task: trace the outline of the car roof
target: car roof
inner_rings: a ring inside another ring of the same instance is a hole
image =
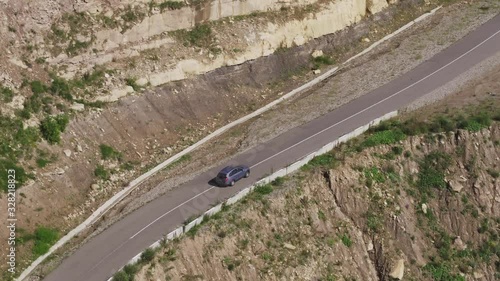
[[[227,166],[221,170],[220,173],[228,173],[235,168],[232,166]]]

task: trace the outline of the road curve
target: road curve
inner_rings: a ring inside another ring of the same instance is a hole
[[[320,148],[324,145],[384,114],[402,107],[452,80],[470,68],[500,51],[500,14],[457,42],[407,73],[367,94],[335,110],[301,126],[295,128],[271,140],[234,157],[228,164],[246,164],[252,168],[252,174],[249,179],[244,179],[231,188],[216,188],[207,183],[221,167],[217,167],[182,185],[133,212],[101,233],[82,246],[62,262],[63,263],[46,277],[44,281],[95,281],[106,280],[133,257],[166,234],[182,224],[190,215],[197,215],[219,202],[223,201],[272,171],[275,171]]]

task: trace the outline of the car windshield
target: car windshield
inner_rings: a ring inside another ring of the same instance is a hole
[[[222,173],[219,173],[217,177],[220,178],[224,179],[225,177],[226,179],[226,174]]]

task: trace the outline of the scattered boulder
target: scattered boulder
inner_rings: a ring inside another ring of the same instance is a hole
[[[93,191],[95,191],[99,189],[99,185],[97,184],[91,184],[91,186],[90,186]]]
[[[74,102],[70,108],[73,110],[78,111],[83,111],[85,108],[84,104],[79,103],[75,102],[75,104]]]
[[[370,252],[374,250],[374,246],[372,242],[373,241],[369,241],[368,245],[367,246],[367,251]]]
[[[313,58],[315,58],[323,56],[323,51],[321,50],[314,50],[312,54],[311,54]]]
[[[460,192],[463,188],[463,185],[459,182],[455,180],[450,180],[449,179],[448,184],[452,190],[456,192]]]
[[[312,73],[316,74],[320,74],[321,72],[321,70],[317,69],[312,71],[314,72]]]
[[[294,250],[297,248],[291,244],[287,243],[284,243],[284,248],[292,250]]]
[[[464,244],[460,237],[461,236],[457,236],[454,241],[453,245],[456,249],[461,250],[465,250],[467,247],[465,243]]]
[[[70,157],[72,153],[71,150],[67,149],[66,149],[63,151],[66,156],[69,157]]]
[[[60,175],[64,174],[65,172],[65,170],[61,168],[59,168],[59,167],[55,169],[55,174]]]
[[[483,274],[479,272],[474,272],[473,275],[474,279],[479,280],[477,279],[482,279],[484,278],[484,274]]]
[[[372,41],[368,38],[366,37],[361,40],[364,42],[370,43],[368,42]]]
[[[295,46],[300,46],[306,43],[306,39],[301,35],[296,36],[293,40],[293,44],[294,42]]]
[[[425,214],[427,214],[428,207],[427,204],[423,203],[421,207],[422,208],[422,212]]]
[[[404,259],[399,259],[394,266],[391,271],[389,275],[391,277],[395,279],[400,280],[403,278],[404,272]]]
[[[24,69],[28,68],[28,66],[22,61],[18,58],[14,57],[13,57],[9,59],[9,62],[15,65]]]
[[[78,144],[76,147],[76,151],[78,152],[82,152],[83,150],[82,146]]]
[[[149,81],[145,78],[144,77],[137,79],[136,84],[140,86],[145,86],[147,85]]]
[[[385,8],[388,7],[388,2],[384,0],[368,0],[367,3],[367,9],[371,14],[375,14],[379,12]]]

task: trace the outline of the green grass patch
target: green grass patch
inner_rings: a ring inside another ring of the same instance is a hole
[[[265,200],[265,196],[273,192],[275,187],[271,184],[266,184],[264,185],[259,185],[254,188],[251,193],[244,198],[243,197],[242,203],[244,203],[248,201],[246,200],[251,200],[264,202]]]
[[[181,164],[190,160],[191,160],[191,156],[190,154],[186,154],[182,156],[177,160],[173,162],[166,167],[166,169],[171,169]]]
[[[326,216],[322,210],[318,210],[318,218],[323,221],[326,221]]]
[[[52,162],[51,160],[41,157],[40,157],[36,159],[36,163],[39,168],[43,168]]]
[[[366,214],[366,224],[368,229],[373,232],[376,233],[380,231],[383,225],[383,217],[381,217],[381,215],[371,211]]]
[[[428,191],[432,188],[446,188],[447,183],[445,181],[445,174],[446,169],[450,166],[451,162],[451,157],[447,154],[443,152],[439,151],[433,151],[425,156],[423,161],[420,162],[420,167],[417,184],[420,189],[424,191]]]
[[[466,281],[465,277],[461,276],[462,275],[452,273],[452,269],[450,265],[447,263],[442,262],[444,263],[431,262],[424,266],[424,269],[430,276],[434,281]]]
[[[201,227],[202,223],[198,224],[194,226],[190,229],[189,230],[186,234],[188,237],[194,238],[197,233]]]
[[[335,158],[334,154],[330,153],[325,153],[327,154],[320,155],[315,157],[305,165],[301,168],[306,171],[308,170],[315,167],[328,168],[330,169],[336,167],[340,162],[339,160]]]
[[[342,242],[345,246],[350,248],[353,244],[353,242],[348,234],[345,233],[340,237]]]
[[[396,143],[405,139],[406,135],[403,133],[401,129],[395,128],[394,129],[378,131],[370,135],[362,142],[360,146],[363,148],[368,147],[372,147],[384,144],[387,145]]]
[[[367,182],[366,182],[368,187],[371,187],[373,184],[373,182],[378,183],[384,183],[386,179],[384,174],[376,167],[369,167],[371,168],[366,168],[364,171],[364,175]]]
[[[273,187],[269,184],[265,184],[267,185],[260,185],[255,187],[253,191],[254,193],[262,195],[266,195],[272,193],[273,191]]]
[[[184,43],[185,46],[194,46],[202,48],[210,48],[213,42],[213,33],[210,24],[201,24],[196,26],[190,30],[178,30],[171,33],[179,40]]]
[[[51,246],[58,240],[59,236],[59,234],[57,230],[51,228],[43,227],[39,227],[35,230],[34,237],[34,241],[33,254],[37,257],[47,253]]]

